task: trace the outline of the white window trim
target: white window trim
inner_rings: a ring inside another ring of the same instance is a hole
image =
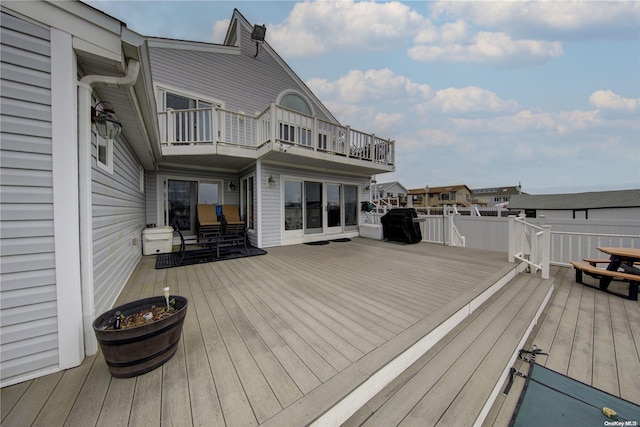
[[[108,173],[109,174],[113,175],[113,140],[111,139],[102,138],[101,136],[96,133],[96,164],[98,168]],[[102,162],[100,159],[99,152],[100,143],[104,141],[106,144],[106,162]]]

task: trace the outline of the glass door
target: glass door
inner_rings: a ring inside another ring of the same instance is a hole
[[[196,234],[197,224],[197,204],[222,204],[221,182],[163,178],[163,200],[165,225],[173,225],[175,221],[184,235],[191,236]]]
[[[325,185],[326,213],[326,233],[337,233],[342,232],[343,219],[342,204],[342,186],[339,184],[326,183]]]
[[[187,234],[195,234],[195,222],[197,182],[193,181],[186,181],[169,179],[167,182],[167,196],[166,200],[167,206],[168,225],[173,225],[175,220],[178,225],[180,230]]]
[[[305,212],[304,219],[305,217],[304,230],[305,234],[316,234],[323,233],[323,209],[324,205],[323,200],[323,184],[320,182],[313,182],[307,181],[304,183],[305,197]]]

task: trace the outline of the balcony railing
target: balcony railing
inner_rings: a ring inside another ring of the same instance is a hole
[[[271,141],[278,143],[284,148],[294,146],[301,147],[319,152],[363,160],[383,165],[394,165],[395,142],[337,124],[291,110],[272,103],[269,107],[256,117],[239,112],[234,112],[215,107],[198,109],[170,110],[159,113],[160,136],[162,146],[204,145],[223,144],[251,148],[258,148]]]

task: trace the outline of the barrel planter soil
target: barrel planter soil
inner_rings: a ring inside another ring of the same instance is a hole
[[[173,306],[175,310],[170,316],[128,329],[106,329],[114,322],[116,311],[126,316],[145,310],[149,310],[154,306],[162,306],[166,303],[164,296],[157,296],[134,301],[112,309],[99,316],[93,323],[93,329],[111,374],[115,377],[124,378],[136,376],[150,371],[160,366],[169,360],[176,352],[187,310],[188,302],[186,298],[179,296],[169,296],[174,301]]]

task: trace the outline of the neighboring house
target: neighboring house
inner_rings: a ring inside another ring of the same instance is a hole
[[[477,201],[477,204],[482,204],[491,207],[499,206],[502,207],[506,207],[512,196],[521,194],[521,185],[516,186],[486,188],[478,189],[474,189],[471,191],[473,199]]]
[[[360,202],[368,200],[371,175],[394,171],[395,142],[342,126],[267,43],[251,39],[254,28],[235,10],[224,43],[220,45],[144,37],[130,30],[122,22],[80,2],[5,1],[0,5],[2,18],[1,182],[1,346],[0,386],[5,386],[78,365],[97,348],[91,325],[96,316],[111,307],[141,257],[141,234],[146,224],[168,225],[176,218],[187,235],[195,233],[197,203],[235,204],[247,219],[251,243],[260,247],[299,243],[327,237],[357,236],[361,221]],[[113,140],[100,137],[92,123],[92,106],[100,107],[102,101],[112,104],[123,132]]]
[[[519,210],[531,219],[544,215],[548,218],[565,219],[600,219],[623,220],[640,220],[640,189],[635,190],[626,190],[544,195],[513,195],[509,204],[510,211]]]
[[[468,207],[475,203],[472,197],[470,189],[465,185],[453,185],[455,186],[433,187],[426,187],[423,189],[412,189],[408,191],[410,204],[415,207],[441,207],[445,205],[455,205]]]
[[[372,183],[371,187],[372,191],[372,200],[384,200],[393,201],[393,205],[398,205],[405,206],[407,203],[407,197],[408,191],[401,183],[394,181],[395,182],[381,183]]]

